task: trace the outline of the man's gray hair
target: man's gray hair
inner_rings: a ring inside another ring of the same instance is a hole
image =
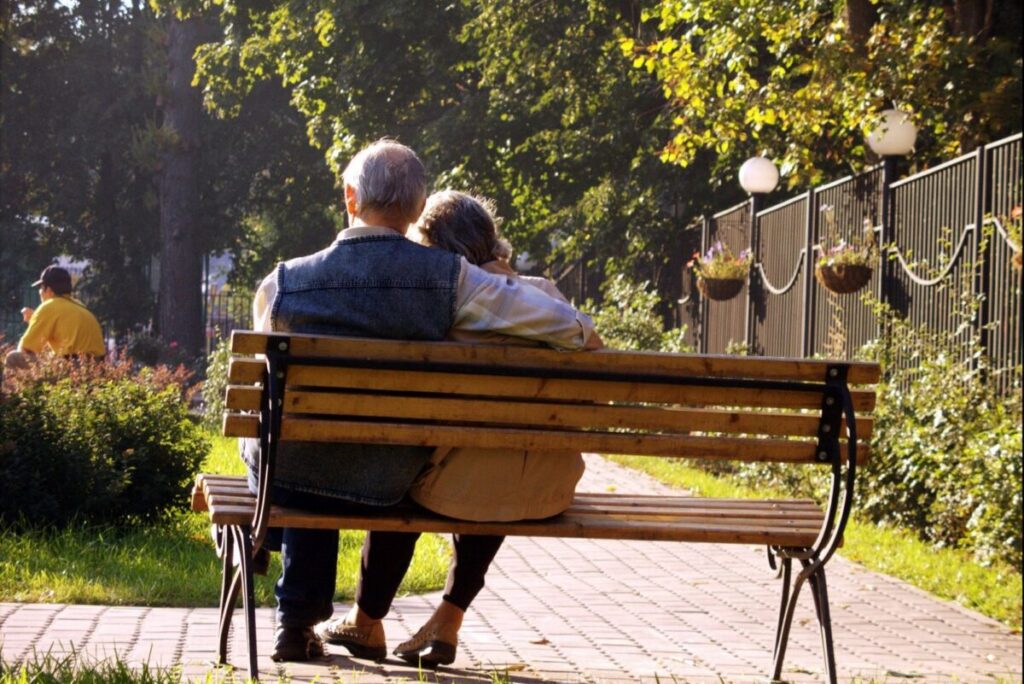
[[[381,213],[393,218],[413,222],[418,217],[426,194],[426,174],[423,165],[413,150],[391,139],[382,139],[373,143],[356,154],[342,173],[343,182],[355,190],[357,212],[362,213],[368,210]]]

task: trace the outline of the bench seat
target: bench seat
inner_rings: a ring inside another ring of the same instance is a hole
[[[563,514],[543,520],[491,523],[461,521],[434,514],[414,504],[405,504],[371,514],[334,515],[275,506],[270,509],[270,526],[324,529],[354,529],[384,531],[457,533],[461,534],[726,543],[795,547],[812,546],[820,530],[824,516],[818,505],[810,500],[761,500],[705,498],[684,496],[632,495],[609,493],[577,493],[571,507]],[[256,511],[256,496],[249,491],[244,477],[200,474],[193,492],[192,510],[209,511],[211,522],[221,525],[247,525]]]

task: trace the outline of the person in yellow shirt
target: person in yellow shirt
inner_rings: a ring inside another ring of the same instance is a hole
[[[38,288],[41,304],[37,309],[25,308],[21,313],[29,326],[18,344],[17,350],[8,354],[4,363],[7,369],[28,368],[34,357],[48,348],[54,355],[101,359],[105,356],[106,350],[100,325],[94,315],[80,302],[71,296],[72,280],[68,271],[58,266],[47,266],[33,286]]]

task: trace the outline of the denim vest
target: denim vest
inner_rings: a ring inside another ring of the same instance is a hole
[[[318,253],[284,262],[277,269],[277,294],[270,311],[273,331],[411,340],[442,340],[453,324],[460,263],[458,256],[442,250],[426,248],[396,235],[368,236],[340,240]],[[357,444],[284,443],[278,444],[275,482],[282,488],[313,493],[369,505],[391,505],[401,500],[434,451],[428,447]],[[252,444],[245,444],[243,457],[253,465]]]

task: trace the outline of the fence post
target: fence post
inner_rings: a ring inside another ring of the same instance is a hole
[[[975,170],[976,174],[974,218],[975,224],[976,254],[973,266],[975,291],[981,298],[977,319],[978,332],[981,348],[988,352],[989,348],[989,325],[992,318],[991,283],[992,255],[992,241],[984,238],[984,220],[991,200],[987,193],[988,188],[989,166],[987,157],[988,145],[980,145],[976,152],[977,157]],[[976,358],[975,363],[980,362]]]
[[[817,190],[812,187],[808,191],[805,225],[803,290],[802,333],[802,355],[806,358],[812,357],[814,352],[814,279],[813,275],[815,260],[814,245],[817,232]]]
[[[891,296],[894,291],[894,268],[889,256],[889,249],[895,242],[895,207],[891,185],[896,179],[897,156],[888,155],[883,157],[882,177],[880,254],[882,259],[879,296],[881,303],[892,304]],[[881,339],[887,340],[887,332],[883,325],[883,319],[879,317],[878,326],[878,334]]]
[[[755,265],[760,264],[760,257],[759,220],[757,215],[763,206],[765,194],[761,193],[752,193],[750,199],[750,242],[751,264],[747,294],[747,301],[744,331],[744,338],[748,354],[753,355],[755,322],[755,297],[759,293]]]
[[[701,296],[699,302],[698,314],[699,320],[698,343],[698,352],[706,355],[708,346],[708,315],[709,309],[706,297]],[[701,254],[705,254],[710,244],[710,224],[711,218],[706,215],[702,216],[701,237],[701,244],[700,248]]]

